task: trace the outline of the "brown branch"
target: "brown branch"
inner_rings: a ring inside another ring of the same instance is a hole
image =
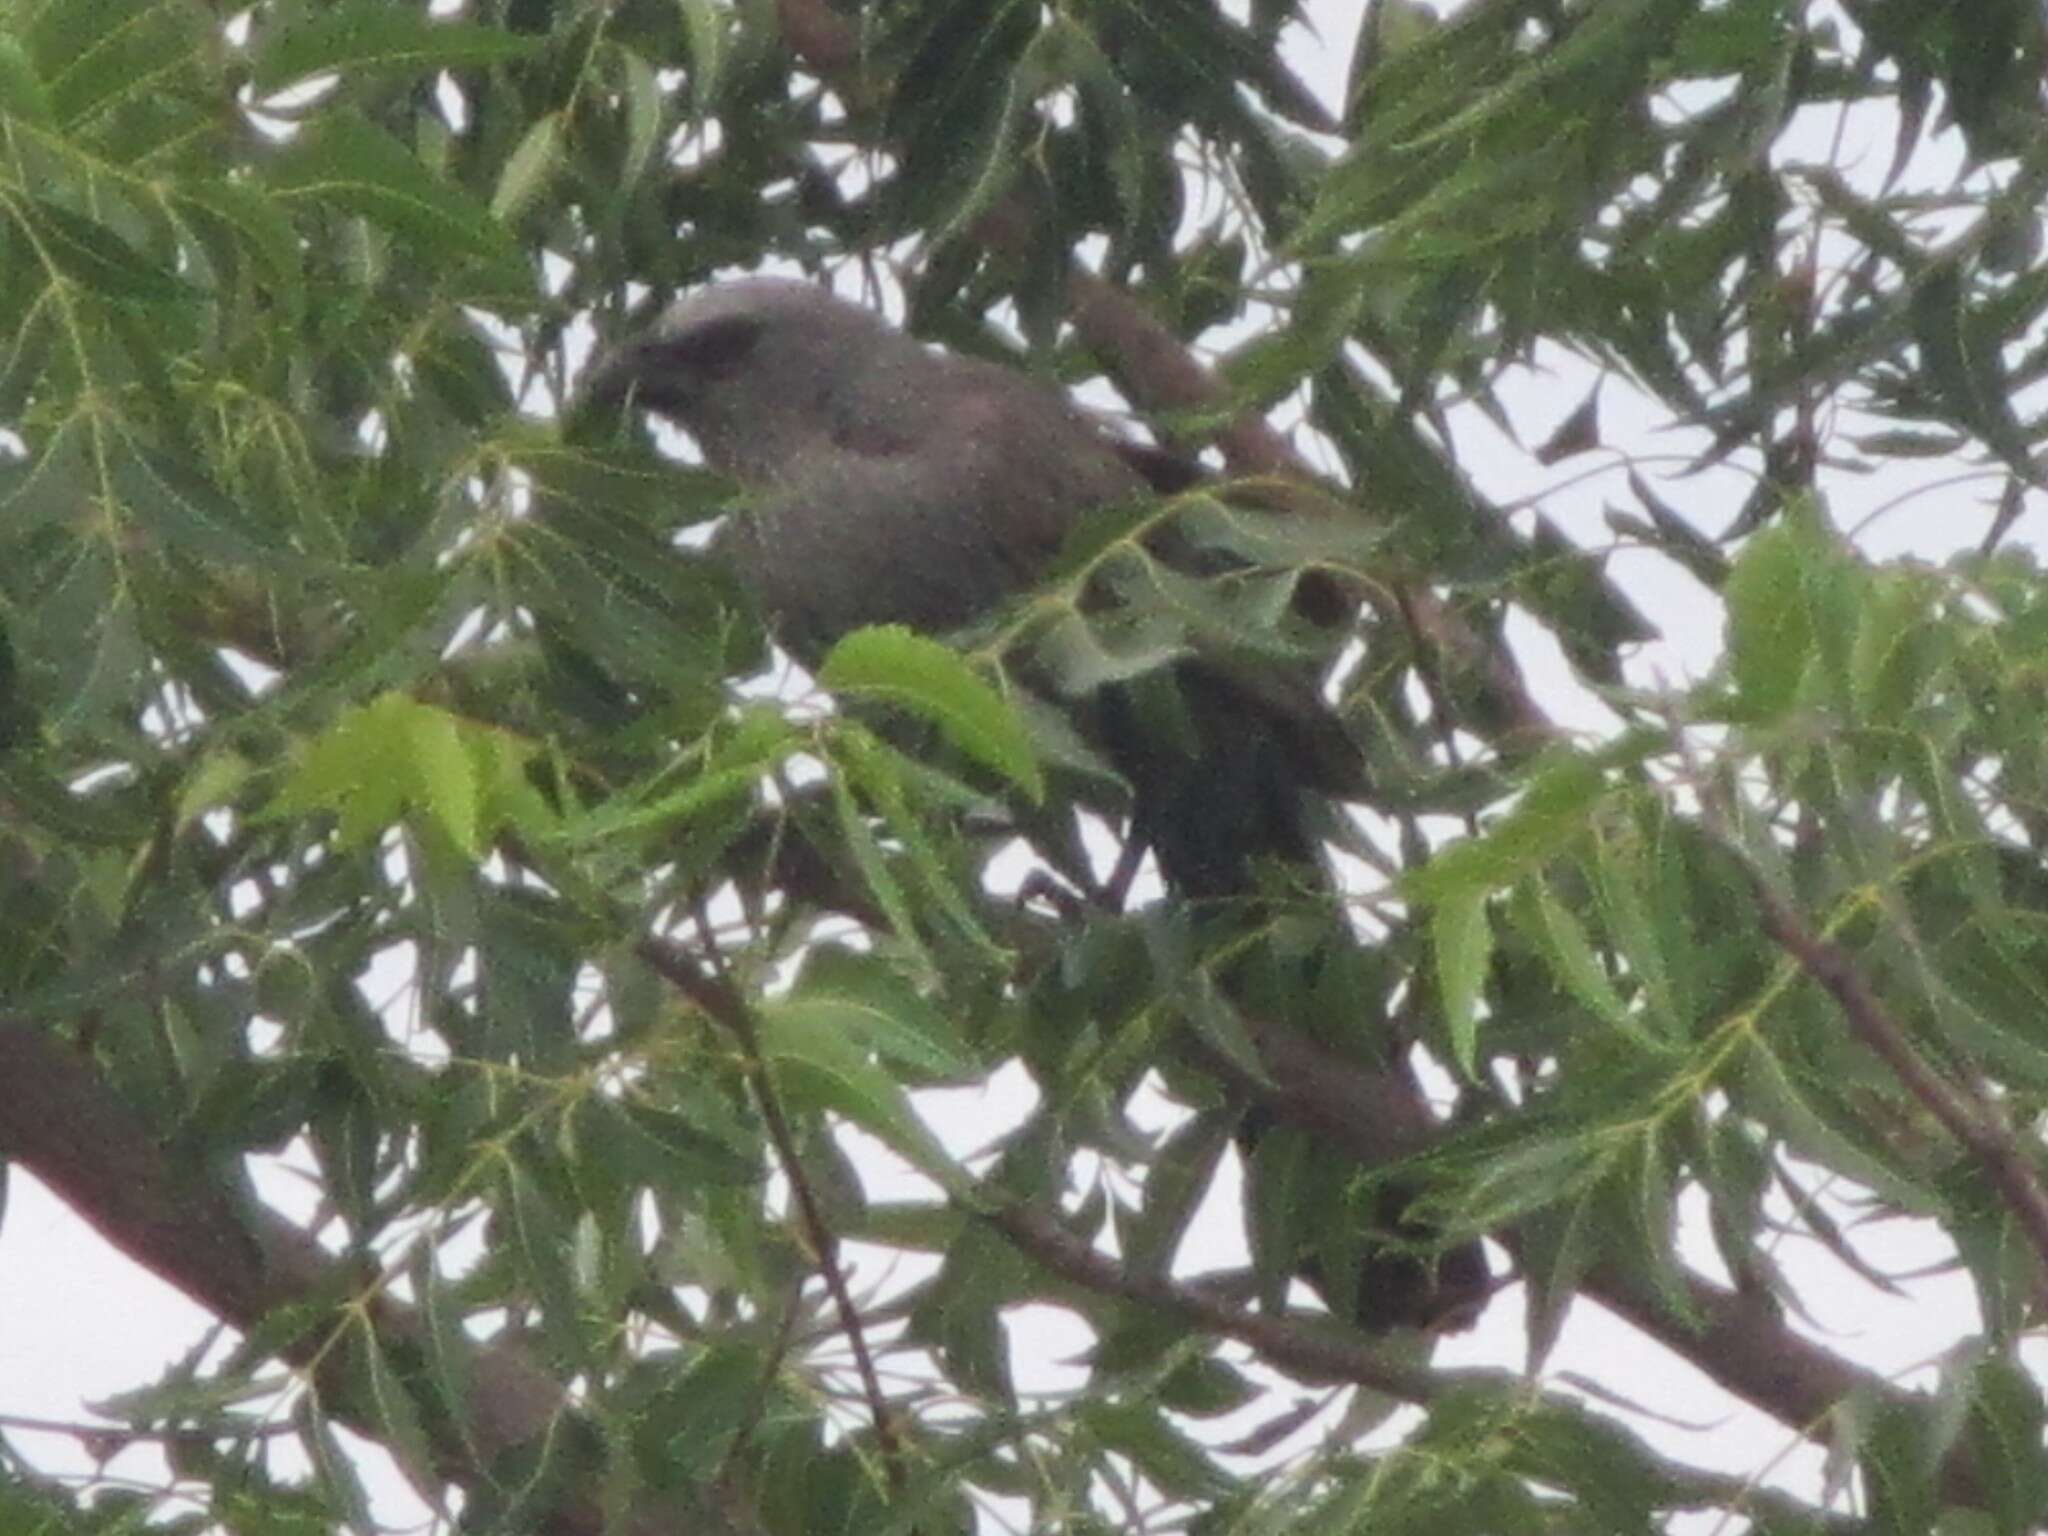
[[[1094,351],[1108,360],[1119,384],[1140,408],[1156,412],[1215,411],[1231,404],[1229,388],[1129,293],[1087,272],[1075,271],[1068,281],[1069,312],[1078,332]],[[1524,749],[1557,737],[1556,727],[1529,693],[1517,662],[1504,645],[1489,643],[1416,574],[1391,571],[1386,574],[1401,610],[1449,675],[1471,677],[1480,684],[1502,729],[1503,745]],[[1324,492],[1313,470],[1260,413],[1238,412],[1217,435],[1216,442],[1230,468],[1239,475],[1271,477],[1303,487],[1307,493],[1293,499],[1296,509],[1380,521],[1369,503]],[[1008,227],[1000,210],[986,222],[998,236]]]
[[[1763,1292],[1732,1289],[1694,1274],[1683,1278],[1691,1317],[1680,1317],[1653,1287],[1614,1265],[1600,1265],[1585,1277],[1581,1290],[1617,1316],[1686,1360],[1732,1395],[1810,1439],[1826,1437],[1834,1408],[1848,1400],[1908,1402],[1912,1394],[1792,1331],[1773,1299]],[[1369,1068],[1301,1033],[1248,1015],[1246,1023],[1259,1054],[1263,1077],[1189,1033],[1181,1042],[1191,1061],[1282,1119],[1313,1133],[1368,1168],[1427,1154],[1444,1132],[1411,1081]],[[1942,1474],[1946,1496],[1974,1507],[1984,1502],[1984,1482],[1965,1447],[1951,1454]],[[1074,1283],[1112,1283],[1111,1271],[1093,1268],[1074,1252]],[[851,896],[837,885],[810,890],[810,898],[845,911]],[[1360,1356],[1318,1356],[1323,1374],[1345,1376]],[[673,978],[686,993],[709,985],[693,965]],[[1521,1247],[1515,1232],[1494,1234],[1512,1253]],[[1179,1309],[1177,1293],[1151,1298]],[[702,1004],[723,1005],[710,993]]]
[[[1598,1267],[1585,1278],[1583,1292],[1690,1363],[1735,1396],[1803,1435],[1824,1437],[1833,1406],[1852,1397],[1904,1401],[1910,1395],[1794,1332],[1767,1295],[1731,1289],[1695,1275],[1685,1280],[1693,1321],[1678,1317],[1654,1290],[1612,1265]],[[1366,1066],[1295,1030],[1247,1015],[1246,1023],[1259,1053],[1263,1076],[1185,1031],[1180,1042],[1192,1062],[1287,1122],[1309,1131],[1369,1168],[1425,1154],[1442,1139],[1443,1128],[1411,1081]],[[1966,1461],[1952,1460],[1947,1487],[1951,1498],[1970,1504],[1982,1503],[1982,1484]],[[853,895],[834,879],[807,890],[808,899],[859,916]],[[1495,1234],[1513,1252],[1520,1246],[1514,1232]],[[681,983],[700,986],[705,981],[691,966]]]
[[[2037,1310],[2048,1316],[2048,1198],[2033,1162],[2001,1120],[1996,1107],[1973,1089],[1938,1075],[1913,1045],[1906,1030],[1875,995],[1852,957],[1840,946],[1806,929],[1791,908],[1752,871],[1752,887],[1763,929],[1807,974],[1836,1000],[1856,1037],[1886,1064],[1911,1095],[1982,1165],[2036,1254],[2035,1290]]]
[[[1684,1281],[1692,1318],[1679,1317],[1652,1286],[1614,1265],[1598,1265],[1583,1279],[1582,1292],[1689,1362],[1733,1395],[1807,1437],[1824,1438],[1835,1405],[1852,1398],[1909,1402],[1911,1395],[1792,1331],[1775,1303],[1764,1293],[1734,1290],[1689,1273]],[[1420,1102],[1393,1095],[1385,1074],[1373,1072],[1305,1035],[1268,1023],[1249,1021],[1268,1077],[1261,1080],[1223,1052],[1198,1048],[1201,1065],[1276,1115],[1317,1135],[1368,1167],[1381,1167],[1398,1158],[1423,1156],[1442,1138],[1443,1128]],[[1957,1502],[1981,1505],[1984,1485],[1967,1453],[1958,1453],[1944,1470],[1945,1490]],[[1521,1248],[1516,1232],[1492,1234],[1514,1254]]]
[[[1020,1249],[1054,1275],[1080,1288],[1168,1312],[1213,1334],[1245,1343],[1268,1361],[1308,1380],[1350,1382],[1407,1402],[1425,1405],[1461,1388],[1488,1386],[1569,1412],[1581,1412],[1579,1405],[1531,1393],[1522,1378],[1494,1370],[1439,1371],[1405,1362],[1356,1335],[1297,1319],[1247,1311],[1196,1287],[1179,1283],[1160,1273],[1137,1273],[1106,1255],[1041,1211],[1016,1203],[997,1203],[984,1217]],[[1664,1482],[1673,1504],[1765,1512],[1847,1533],[1863,1529],[1861,1523],[1758,1488],[1749,1480],[1706,1473],[1662,1458],[1645,1445],[1630,1447],[1642,1467]]]
[[[424,1353],[437,1347],[424,1319],[335,1262],[310,1235],[262,1208],[243,1215],[226,1189],[203,1169],[171,1159],[141,1119],[112,1091],[80,1053],[38,1025],[0,1020],[0,1153],[31,1173],[118,1251],[246,1334],[279,1308],[319,1303],[324,1323],[304,1329],[280,1348],[285,1359],[313,1371],[324,1400],[339,1418],[373,1441],[384,1437],[379,1418],[344,1374],[346,1351],[328,1347],[359,1306],[381,1337]],[[512,1451],[542,1445],[574,1417],[560,1384],[513,1344],[478,1345],[464,1372],[471,1387],[458,1424],[425,1413],[434,1459],[433,1473],[480,1495],[492,1490],[491,1467]],[[547,1536],[604,1536],[623,1530],[633,1536],[706,1536],[732,1527],[706,1510],[667,1500],[646,1500],[619,1520],[590,1489],[602,1483],[594,1467],[590,1479],[566,1479],[562,1502],[533,1516],[533,1529]],[[420,1489],[429,1502],[439,1502],[439,1488]]]
[[[1009,1201],[986,1212],[986,1219],[1053,1274],[1087,1290],[1167,1311],[1212,1333],[1244,1343],[1270,1361],[1315,1381],[1356,1383],[1404,1401],[1424,1404],[1443,1395],[1449,1379],[1442,1373],[1397,1359],[1393,1353],[1348,1330],[1316,1328],[1291,1319],[1244,1310],[1216,1296],[1158,1273],[1137,1273],[1097,1250],[1042,1211]],[[1493,1381],[1505,1387],[1516,1379],[1487,1371],[1457,1379]]]

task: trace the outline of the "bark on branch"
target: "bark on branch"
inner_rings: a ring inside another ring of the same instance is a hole
[[[373,1276],[352,1275],[302,1230],[261,1208],[246,1213],[204,1168],[175,1161],[81,1054],[49,1031],[21,1021],[0,1021],[0,1155],[30,1172],[117,1250],[245,1334],[280,1307],[326,1301],[326,1312],[282,1351],[288,1360],[312,1370],[324,1405],[369,1438],[381,1440],[385,1432],[343,1363],[350,1352],[325,1347],[336,1330],[352,1326],[348,1306],[360,1302],[381,1339],[405,1349],[430,1349],[428,1326],[417,1312],[380,1294]],[[433,1474],[474,1493],[489,1491],[492,1465],[508,1452],[541,1444],[577,1422],[560,1383],[517,1346],[500,1343],[478,1346],[465,1369],[469,1394],[460,1423],[424,1414],[434,1454]],[[621,1529],[601,1505],[602,1471],[594,1464],[589,1477],[565,1479],[563,1502],[534,1514],[532,1528],[546,1536],[610,1536]],[[734,1526],[711,1510],[649,1502],[628,1512],[622,1528],[632,1536],[725,1536]],[[421,1487],[422,1497],[439,1502],[440,1487]]]

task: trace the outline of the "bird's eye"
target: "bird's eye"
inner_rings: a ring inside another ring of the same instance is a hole
[[[700,376],[714,380],[732,375],[744,362],[758,341],[763,327],[758,317],[731,316],[706,321],[690,327],[670,340],[667,349],[675,362]]]

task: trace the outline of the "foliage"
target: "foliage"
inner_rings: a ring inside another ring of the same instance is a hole
[[[1504,0],[1364,6],[1343,113],[1326,121],[1284,62],[1291,1],[477,0],[452,12],[403,0],[6,0],[0,16],[0,409],[16,447],[0,478],[0,1028],[61,1041],[163,1165],[193,1212],[226,1200],[255,1244],[189,1253],[38,1139],[37,1079],[0,1073],[0,1147],[240,1331],[108,1409],[169,1450],[163,1497],[44,1482],[10,1449],[0,1466],[7,1529],[309,1531],[371,1524],[351,1427],[468,1530],[941,1531],[997,1507],[1041,1530],[1619,1532],[1707,1509],[1765,1531],[2031,1532],[2048,1519],[2042,1396],[2016,1355],[2044,1297],[2037,1097],[2048,1092],[2047,581],[2004,527],[1946,565],[1873,562],[1828,515],[1846,477],[1959,456],[2017,512],[2039,481],[2026,389],[2043,373],[2041,14],[2019,0]],[[1092,522],[1040,587],[951,647],[897,630],[853,635],[821,670],[838,704],[742,685],[770,660],[759,624],[697,538],[726,489],[639,439],[558,425],[584,347],[679,289],[764,260],[870,279],[906,264],[919,333],[1078,384],[1109,370],[1161,432],[1220,444],[1244,487],[1200,487]],[[1282,873],[1233,915],[1107,874],[1073,817],[1128,809],[1074,714],[1115,681],[1174,728],[1169,662],[1194,650],[1241,669],[1323,667],[1371,782],[1328,826],[1345,881]],[[1534,459],[1598,458],[1615,547],[1693,577],[1726,623],[1722,664],[1682,691],[1624,669],[1645,621],[1583,543],[1491,504],[1454,452],[1453,419],[1526,429],[1515,381],[1566,358],[1599,384]],[[1591,1296],[1831,1457],[1815,1502],[1676,1460],[1539,1375],[1569,1310]],[[1792,1331],[1813,1310],[1776,1255],[1804,1238],[1864,1270],[1856,1222],[1902,1212],[1934,1222],[1974,1285],[1982,1325],[1910,1392]],[[1527,1287],[1525,1374],[1437,1368],[1421,1335],[1374,1341],[1340,1320],[1366,1235],[1431,1254],[1485,1234]],[[1344,1084],[1413,1048],[1438,1065],[1456,1107],[1391,1173],[1329,1127],[1371,1118]],[[1244,1284],[1190,1286],[1175,1263],[1251,1103],[1258,1107]],[[1510,617],[1551,638],[1611,722],[1597,742],[1546,729],[1503,679]],[[1601,437],[1601,401],[1625,397],[1751,489],[1706,508]],[[1065,1308],[1093,1337],[1068,1392],[1018,1382],[1006,1322],[1032,1301]],[[927,1095],[1023,1067],[1036,1098],[988,1147],[947,1138]],[[1231,339],[1226,394],[1175,394],[1103,316],[1151,317],[1161,342]],[[291,1261],[248,1173],[284,1160],[318,1184],[325,1260]],[[1808,123],[1879,108],[1898,126],[1892,175],[1815,153]],[[1261,413],[1304,426],[1328,456],[1318,496],[1278,488]],[[1897,174],[1960,143],[1968,167],[1941,191]],[[886,1180],[847,1128],[873,1136],[912,1171]],[[1418,1219],[1372,1235],[1390,1182]],[[1327,1283],[1331,1317],[1288,1289],[1304,1268]]]

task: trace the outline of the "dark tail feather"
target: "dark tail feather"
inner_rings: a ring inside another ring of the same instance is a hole
[[[1259,864],[1277,860],[1313,871],[1318,863],[1311,797],[1357,780],[1332,766],[1331,733],[1339,727],[1327,710],[1310,719],[1250,693],[1224,673],[1193,660],[1104,692],[1099,701],[1100,741],[1134,792],[1134,834],[1153,849],[1168,885],[1184,897],[1213,902],[1255,896]],[[1440,1329],[1470,1326],[1492,1285],[1481,1245],[1471,1241],[1430,1257],[1392,1244],[1369,1249],[1358,1272],[1354,1321],[1375,1334],[1396,1326]],[[1380,1227],[1411,1242],[1426,1240],[1427,1231],[1404,1213],[1412,1192],[1390,1185],[1381,1197]],[[1414,1114],[1428,1117],[1418,1085],[1402,1063],[1380,1069]],[[1239,1133],[1240,1146],[1249,1155],[1273,1113],[1254,1107]],[[1327,1271],[1309,1254],[1297,1272],[1328,1299]]]

